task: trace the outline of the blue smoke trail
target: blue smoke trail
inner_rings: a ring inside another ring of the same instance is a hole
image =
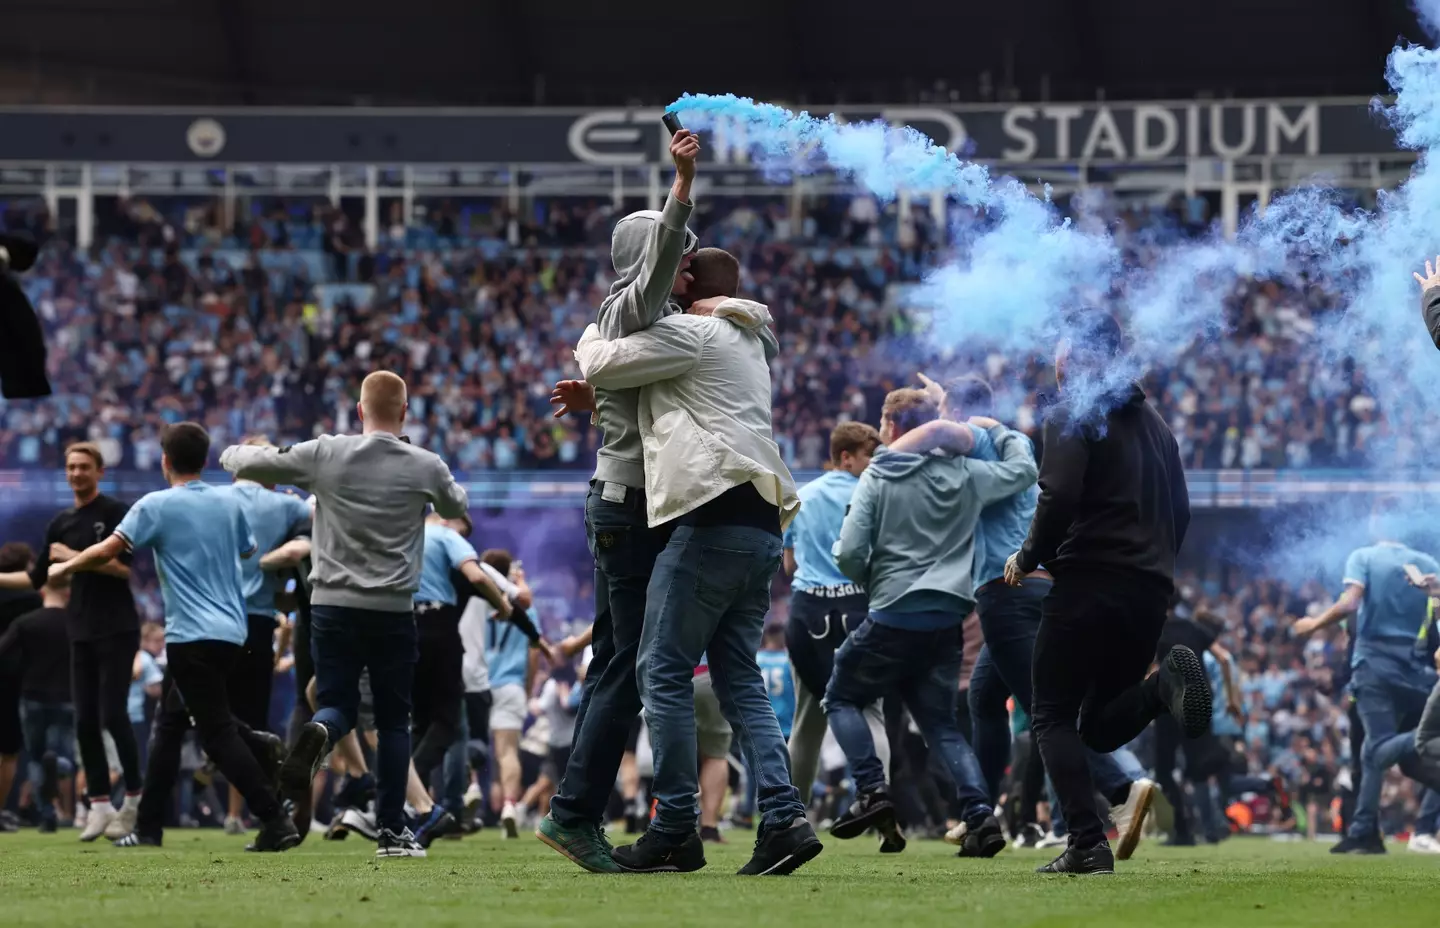
[[[1396,95],[1393,105],[1374,107],[1395,129],[1400,145],[1420,154],[1411,178],[1395,191],[1381,191],[1375,210],[1349,209],[1337,191],[1315,184],[1275,196],[1264,213],[1248,216],[1233,241],[1217,234],[1161,247],[1154,266],[1126,267],[1121,246],[1108,229],[1083,228],[1060,215],[1048,198],[946,152],[917,131],[879,122],[848,124],[734,96],[685,95],[668,107],[702,130],[721,120],[741,124],[760,168],[799,174],[832,169],[887,201],[905,191],[922,195],[937,193],[984,211],[987,225],[967,239],[958,256],[929,274],[913,293],[912,302],[929,316],[928,337],[941,347],[987,344],[1017,359],[1048,354],[1058,340],[1084,334],[1086,313],[1119,310],[1131,340],[1122,360],[1085,382],[1064,385],[1070,406],[1101,411],[1119,387],[1153,366],[1171,364],[1194,345],[1226,336],[1226,307],[1238,284],[1250,277],[1331,293],[1338,309],[1316,317],[1311,364],[1326,377],[1363,366],[1367,390],[1400,434],[1376,438],[1367,449],[1368,464],[1382,474],[1440,462],[1440,433],[1440,359],[1423,330],[1412,272],[1440,250],[1440,175],[1429,169],[1440,147],[1440,55],[1433,49],[1405,45],[1391,51],[1385,74]],[[1305,580],[1322,564],[1333,570],[1371,532],[1351,501],[1317,505],[1303,527],[1285,524],[1286,540],[1253,559],[1286,579]],[[1400,537],[1427,533],[1436,501],[1420,498],[1386,530]],[[1440,0],[1424,0],[1419,16],[1430,27],[1440,26]]]

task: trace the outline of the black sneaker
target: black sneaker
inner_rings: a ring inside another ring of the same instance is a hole
[[[895,824],[895,809],[885,790],[877,790],[872,792],[863,794],[851,805],[849,809],[834,821],[829,832],[832,837],[843,840],[849,840],[860,836],[870,829],[875,828],[884,833]]]
[[[453,833],[458,835],[460,828],[458,821],[447,811],[436,805],[439,815],[430,815],[415,833],[417,842],[427,850],[437,838],[445,837]]]
[[[1024,826],[1015,838],[1012,846],[1017,849],[1031,849],[1036,848],[1041,840],[1045,837],[1045,833],[1037,824],[1029,823]]]
[[[717,826],[701,826],[699,829],[699,835],[703,843],[725,844],[727,843]]]
[[[767,831],[762,825],[751,860],[738,871],[738,875],[761,875],[782,876],[790,874],[820,854],[824,848],[808,821],[803,816],[795,818],[787,827]]]
[[[1198,738],[1210,730],[1213,705],[1211,687],[1201,659],[1188,647],[1177,645],[1170,649],[1158,671],[1158,680],[1160,697],[1174,718],[1181,726],[1187,738]]]
[[[960,847],[956,857],[992,858],[1005,849],[1007,843],[997,818],[993,815],[988,815],[977,825],[962,824]]]
[[[55,834],[58,830],[58,825],[55,817],[43,817],[38,827],[38,833],[43,834]]]
[[[1036,873],[1053,874],[1097,875],[1114,874],[1114,857],[1108,842],[1103,841],[1093,847],[1081,850],[1070,844],[1062,854],[1049,863],[1037,869]]]
[[[398,833],[388,828],[382,828],[378,834],[376,858],[398,858],[402,857],[423,858],[427,856],[426,849],[420,845],[409,828],[404,828]]]
[[[270,732],[253,732],[252,751],[271,781],[272,787],[278,793],[280,789],[281,771],[288,752],[284,740]]]
[[[633,845],[615,848],[612,855],[614,861],[623,871],[634,873],[693,872],[702,869],[706,864],[703,844],[698,834],[693,832],[682,838],[674,837],[648,829]]]
[[[122,848],[152,847],[157,848],[162,847],[162,838],[143,835],[137,832],[132,833],[112,842],[113,847]]]
[[[1383,840],[1380,835],[1373,833],[1363,838],[1355,838],[1348,835],[1329,849],[1331,854],[1381,855],[1387,853]]]
[[[265,853],[274,853],[283,852],[298,846],[302,840],[295,825],[289,816],[283,813],[274,819],[264,824],[258,833],[254,842],[246,846],[246,852]]]
[[[879,852],[883,854],[897,854],[903,852],[907,846],[907,840],[898,823],[892,821],[889,827],[882,829],[880,833],[881,838]]]
[[[302,841],[308,832],[313,814],[312,783],[328,746],[328,731],[322,724],[312,721],[302,726],[279,770],[280,796],[282,803],[288,802],[290,811]]]

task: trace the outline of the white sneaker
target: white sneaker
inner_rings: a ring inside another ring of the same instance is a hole
[[[140,797],[127,795],[115,818],[105,830],[105,837],[112,840],[123,838],[134,832],[137,822]]]
[[[965,822],[961,822],[947,831],[944,836],[944,841],[949,844],[956,846],[962,846],[966,832]]]
[[[375,813],[352,807],[343,811],[339,822],[347,829],[361,835],[369,840],[377,840],[380,832]]]
[[[1115,856],[1117,860],[1129,860],[1142,838],[1145,823],[1158,788],[1154,781],[1143,778],[1131,783],[1126,800],[1122,805],[1111,809],[1111,817],[1117,829],[1117,841]]]
[[[508,802],[503,807],[501,818],[501,822],[507,839],[514,839],[518,838],[518,817],[516,804]]]
[[[73,822],[73,827],[77,829],[82,830],[86,827],[88,819],[88,808],[82,803],[77,802],[76,813]]]
[[[224,824],[224,834],[231,836],[239,836],[247,834],[247,830],[243,822],[238,817],[226,817]]]
[[[1038,849],[1048,849],[1068,846],[1068,836],[1057,836],[1052,829],[1046,833],[1034,846]]]
[[[1433,835],[1415,834],[1410,839],[1407,847],[1409,851],[1425,854],[1440,854],[1440,839]]]
[[[116,820],[119,814],[108,801],[92,803],[80,841],[88,843],[93,842],[106,834],[110,827]],[[125,834],[118,836],[123,838]]]
[[[477,784],[472,783],[463,796],[464,809],[467,821],[474,822],[476,817],[484,803],[484,794]]]

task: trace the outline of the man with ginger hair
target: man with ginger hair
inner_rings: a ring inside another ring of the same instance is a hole
[[[308,797],[315,772],[325,751],[353,728],[359,704],[359,678],[369,669],[377,733],[378,857],[422,857],[426,854],[404,823],[404,798],[409,768],[411,699],[417,644],[412,598],[419,587],[424,547],[424,511],[429,504],[445,519],[465,514],[469,500],[441,458],[412,444],[402,434],[407,408],[406,384],[397,374],[381,371],[368,375],[362,385],[358,412],[363,428],[362,435],[325,436],[281,449],[234,445],[221,454],[221,464],[238,477],[266,484],[290,484],[312,491],[318,503],[312,528],[311,633],[318,707],[313,720],[304,725],[281,773],[282,792],[294,801]]]

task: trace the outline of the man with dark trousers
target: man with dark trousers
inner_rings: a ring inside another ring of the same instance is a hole
[[[115,558],[74,578],[69,605],[72,676],[76,731],[91,809],[80,840],[90,843],[103,835],[113,839],[129,834],[135,825],[143,779],[138,750],[127,709],[134,659],[139,647],[139,619],[129,585],[131,552],[123,548]],[[104,459],[97,444],[82,442],[68,446],[65,455],[66,478],[76,503],[53,518],[29,580],[15,573],[0,576],[0,586],[15,588],[26,584],[38,590],[46,584],[50,565],[67,561],[86,548],[111,536],[128,509],[125,503],[99,492],[99,482],[104,474]],[[103,737],[104,730],[111,734],[124,776],[125,800],[120,811],[112,807],[110,773]]]
[[[273,790],[284,746],[277,737],[255,732],[233,716],[228,690],[232,672],[243,651],[247,631],[241,561],[256,554],[255,538],[236,498],[200,480],[210,449],[209,435],[196,423],[184,422],[167,426],[162,435],[162,470],[170,488],[142,496],[109,537],[48,568],[50,583],[99,569],[122,552],[145,547],[154,550],[165,608],[168,662],[148,760],[151,784],[139,806],[135,832],[116,841],[119,847],[161,846],[164,812],[177,774],[184,735],[193,726],[202,747],[264,825],[248,851],[280,852],[300,844],[300,837]]]
[[[646,592],[655,561],[669,540],[670,529],[648,527],[643,456],[638,417],[638,388],[594,391],[595,419],[605,434],[586,504],[587,537],[595,563],[596,613],[593,654],[577,715],[572,751],[550,811],[536,832],[539,839],[589,872],[618,872],[600,827],[632,725],[641,708],[635,665],[646,608]],[[697,243],[687,224],[693,208],[691,193],[700,146],[694,135],[682,129],[673,136],[670,149],[677,175],[661,212],[643,211],[622,217],[612,233],[612,264],[619,277],[599,308],[598,323],[602,337],[615,340],[648,328],[660,318],[680,310],[671,297],[683,297],[690,278],[683,272]],[[586,384],[570,380],[557,385],[557,395],[570,387],[588,403],[592,393]]]
[[[1061,343],[1055,366],[1061,400],[1049,410],[1044,426],[1037,509],[1023,547],[1006,562],[1005,580],[1016,587],[1043,563],[1055,581],[1043,601],[1033,668],[1033,730],[1071,833],[1067,849],[1039,873],[1113,874],[1115,858],[1106,839],[1085,748],[1108,753],[1128,743],[1162,712],[1170,711],[1192,739],[1209,730],[1212,698],[1203,663],[1192,650],[1179,645],[1166,654],[1157,672],[1147,677],[1174,592],[1174,563],[1189,522],[1188,493],[1176,441],[1137,383],[1107,383],[1123,353],[1123,338],[1117,321],[1096,311],[1071,321],[1071,338]]]

